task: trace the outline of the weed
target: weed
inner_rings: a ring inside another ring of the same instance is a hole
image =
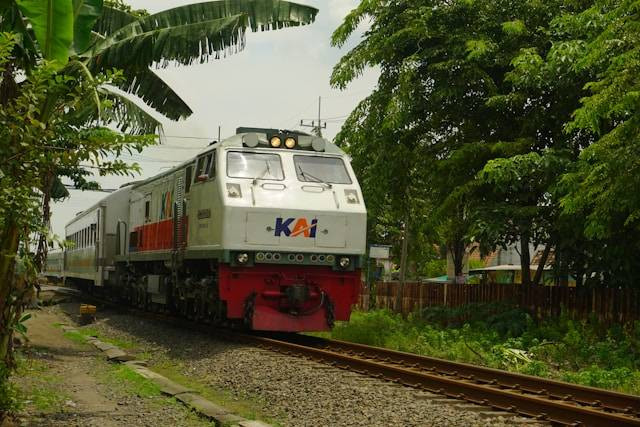
[[[80,344],[86,344],[86,336],[81,333],[77,331],[67,331],[63,333],[64,336],[74,342]]]
[[[108,365],[104,371],[103,377],[107,383],[117,386],[127,391],[128,394],[134,394],[144,398],[148,398],[161,396],[161,388],[151,381],[143,377],[128,366],[119,364],[121,365]]]

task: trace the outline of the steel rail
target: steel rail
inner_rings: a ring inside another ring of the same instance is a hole
[[[515,388],[527,393],[548,395],[549,398],[574,402],[586,406],[602,407],[608,410],[629,413],[640,417],[640,396],[632,395],[527,375],[475,365],[451,361],[354,343],[337,340],[324,339],[307,336],[298,336],[293,342],[339,352],[345,352],[384,361],[389,360],[395,363],[411,367],[419,367],[425,370],[434,370],[440,373],[469,379],[478,382],[490,384],[497,381],[503,386]]]
[[[618,425],[640,426],[640,419],[625,413],[611,412],[606,408],[597,406],[583,406],[570,399],[559,399],[538,392],[530,393],[518,387],[501,384],[497,380],[487,383],[474,381],[474,379],[440,373],[417,366],[409,367],[405,364],[392,361],[381,361],[376,358],[369,358],[365,355],[353,355],[331,349],[325,349],[280,339],[249,335],[235,335],[242,341],[253,342],[260,347],[277,351],[283,353],[303,356],[329,363],[337,367],[391,380],[401,384],[491,407],[554,423],[565,425],[607,426]]]

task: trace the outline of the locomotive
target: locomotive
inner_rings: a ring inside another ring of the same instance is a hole
[[[210,145],[194,158],[147,180],[126,184],[71,220],[65,228],[66,249],[49,253],[45,274],[97,290],[132,305],[149,310],[176,312],[194,320],[216,323],[241,323],[254,330],[294,332],[329,330],[336,320],[349,320],[352,305],[357,302],[361,284],[361,264],[366,242],[366,210],[361,190],[347,156],[340,148],[325,139],[300,132],[258,128],[238,128],[234,136]]]

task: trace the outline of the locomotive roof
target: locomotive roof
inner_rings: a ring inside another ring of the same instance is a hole
[[[286,133],[298,136],[303,136],[307,137],[312,136],[304,132],[264,128],[259,128],[239,127],[236,134],[221,141],[213,143],[206,147],[200,152],[193,157],[172,168],[144,180],[135,181],[130,183],[124,184],[121,188],[129,186],[136,188],[149,182],[172,174],[178,170],[183,168],[194,162],[196,158],[219,148],[240,148],[244,147],[243,142],[243,136],[253,133],[265,140],[268,134],[277,133]],[[333,143],[325,139],[325,148],[323,152],[311,152],[307,151],[304,153],[313,154],[345,155],[346,153]]]

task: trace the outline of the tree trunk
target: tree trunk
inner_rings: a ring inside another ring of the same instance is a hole
[[[532,284],[533,285],[535,286],[539,284],[543,274],[544,268],[548,258],[551,248],[551,244],[547,243],[544,250],[541,258],[538,265]]]
[[[465,251],[465,245],[462,239],[458,239],[453,245],[454,249],[452,255],[454,263],[455,281],[456,284],[460,284],[463,280],[464,261]]]
[[[17,252],[19,243],[19,230],[17,225],[12,222],[3,224],[5,229],[0,235],[0,339],[0,362],[3,362],[7,367],[11,367],[13,363],[11,349],[11,342],[14,313],[12,309],[15,304],[12,300],[13,293],[15,286],[15,276],[14,272]]]
[[[42,209],[42,223],[44,230],[40,231],[38,237],[37,251],[34,260],[34,265],[37,272],[42,271],[47,256],[48,250],[47,238],[50,230],[50,221],[51,213],[50,209],[51,197],[51,193],[55,175],[49,172],[44,179],[41,190],[43,194]]]
[[[395,311],[401,313],[402,311],[402,305],[404,294],[404,290],[406,278],[407,261],[408,253],[409,225],[408,218],[406,218],[404,224],[403,236],[401,252],[400,269],[400,284],[396,301]]]
[[[523,233],[521,236],[520,246],[521,244],[521,271],[522,285],[527,286],[531,286],[530,262],[531,262],[529,246],[529,236],[527,233]]]

